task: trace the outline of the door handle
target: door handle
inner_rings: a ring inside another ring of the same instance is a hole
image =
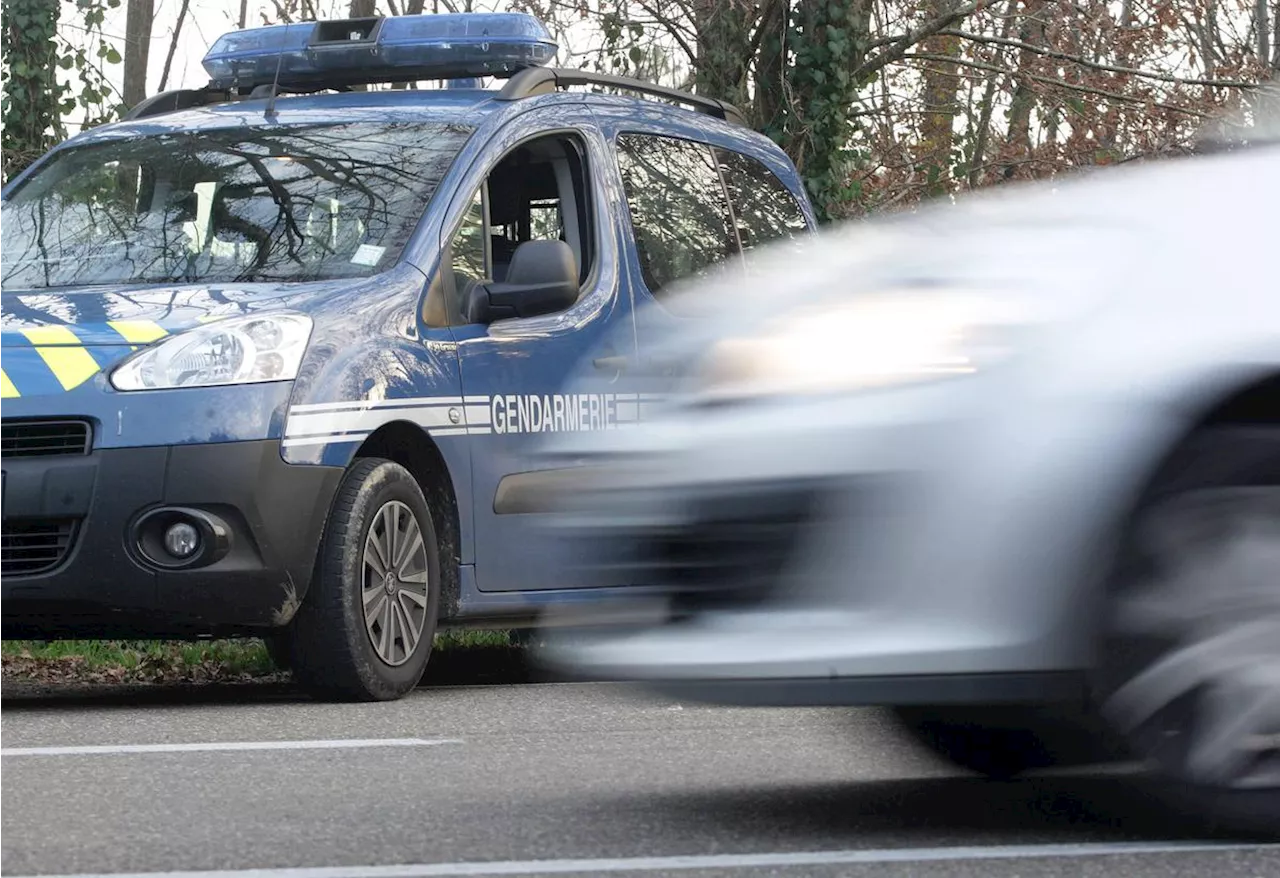
[[[624,371],[628,363],[627,357],[620,355],[615,355],[611,356],[606,356],[593,359],[593,364],[597,369],[618,372]]]

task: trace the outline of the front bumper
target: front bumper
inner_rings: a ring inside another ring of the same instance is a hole
[[[260,632],[288,622],[306,592],[331,499],[343,472],[339,468],[289,465],[281,459],[278,440],[94,450],[90,453],[4,457],[3,514],[3,637],[10,638],[121,637],[186,637]],[[151,562],[137,546],[136,525],[146,513],[171,507],[195,510],[225,526],[221,550],[210,562],[189,569],[167,569]]]
[[[616,464],[603,466],[596,490],[577,489],[561,522],[583,578],[610,578],[667,591],[665,607],[639,606],[635,623],[592,634],[590,614],[547,622],[573,631],[551,637],[542,661],[561,671],[693,686],[712,700],[789,702],[801,689],[808,704],[822,701],[821,687],[845,688],[836,699],[887,701],[931,697],[921,682],[942,677],[979,683],[970,693],[1008,690],[1007,681],[1073,674],[1088,664],[1091,646],[1091,593],[1107,567],[1107,544],[1152,452],[1178,427],[1170,415],[1097,397],[1052,400],[974,382],[873,395],[858,399],[779,402],[671,416],[615,443]],[[742,687],[752,681],[770,684],[764,695],[747,695]],[[846,687],[854,679],[874,687]]]

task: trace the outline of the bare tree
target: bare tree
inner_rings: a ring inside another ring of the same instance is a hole
[[[154,16],[154,0],[126,0],[125,50],[123,54],[122,97],[126,106],[134,106],[146,97],[149,50]]]
[[[929,188],[936,193],[946,188],[944,178],[949,172],[955,135],[955,119],[960,109],[957,102],[959,82],[955,60],[960,54],[960,38],[952,33],[944,32],[931,35],[921,42],[921,51],[936,57],[925,64],[922,76],[923,117],[920,126],[918,159],[925,167],[930,178]],[[926,14],[932,19],[951,15],[959,4],[957,0],[926,0]]]
[[[189,9],[190,0],[181,0],[181,3],[165,60],[159,84],[158,91],[164,91],[169,77],[172,63],[178,44],[183,24]]]

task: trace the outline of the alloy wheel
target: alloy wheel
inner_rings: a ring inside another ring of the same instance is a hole
[[[1115,597],[1106,652],[1110,678],[1100,710],[1111,726],[1125,737],[1141,757],[1151,760],[1169,775],[1199,786],[1245,790],[1280,789],[1280,486],[1206,488],[1181,495],[1151,509],[1137,530],[1135,568]]]
[[[390,666],[399,666],[408,661],[417,648],[426,627],[430,587],[427,554],[421,529],[411,509],[403,502],[393,500],[384,504],[375,515],[366,536],[362,562],[362,603],[365,628],[377,657]]]

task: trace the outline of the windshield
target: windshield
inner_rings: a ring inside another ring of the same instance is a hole
[[[242,129],[172,133],[73,148],[55,157],[6,200],[3,210],[2,278],[5,289],[35,289],[104,284],[309,281],[370,275],[393,265],[441,179],[473,129],[458,124],[432,123],[357,123],[254,130]]]

